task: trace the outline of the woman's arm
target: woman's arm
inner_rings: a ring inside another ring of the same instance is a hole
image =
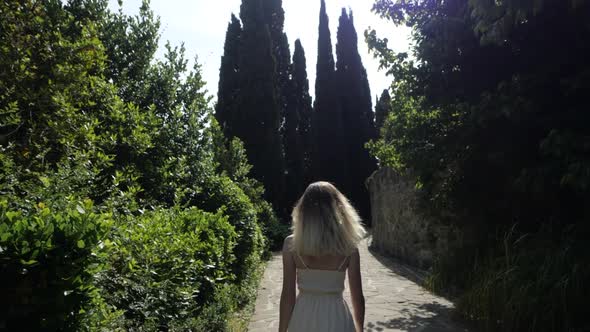
[[[284,242],[282,254],[283,260],[283,283],[280,304],[280,311],[279,332],[286,332],[288,327],[288,326],[296,300],[296,267],[291,250],[291,237],[287,237]]]
[[[353,309],[353,315],[355,322],[357,332],[362,332],[363,330],[365,313],[365,299],[363,294],[362,285],[360,266],[360,258],[358,250],[352,254],[348,269],[348,274],[349,284]]]

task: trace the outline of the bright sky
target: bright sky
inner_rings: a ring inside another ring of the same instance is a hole
[[[184,42],[189,63],[192,68],[192,61],[198,54],[198,61],[202,66],[203,76],[207,83],[206,87],[210,94],[216,97],[219,75],[220,59],[222,55],[225,36],[231,13],[239,17],[240,0],[151,0],[151,9],[161,18],[161,35],[159,51],[155,55],[160,59],[163,55],[165,42],[169,40],[174,47]],[[389,38],[389,47],[397,51],[409,51],[409,29],[405,27],[396,27],[390,22],[381,19],[370,11],[374,0],[326,0],[333,46],[335,51],[336,35],[339,16],[343,7],[352,9],[356,28],[359,39],[359,51],[368,74],[372,96],[380,95],[382,90],[390,86],[391,78],[386,76],[384,72],[378,70],[378,60],[371,55],[364,40],[364,32],[369,26],[377,30],[379,36]],[[314,95],[320,0],[283,0],[283,7],[285,11],[285,30],[289,38],[291,53],[294,49],[294,43],[297,38],[301,39],[306,54],[308,75],[310,83],[310,95]],[[141,0],[123,0],[123,9],[125,13],[135,15],[140,7]],[[109,0],[110,10],[118,10],[117,0]]]

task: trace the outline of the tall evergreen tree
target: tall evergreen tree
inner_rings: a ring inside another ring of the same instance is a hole
[[[349,195],[365,219],[368,221],[370,211],[368,193],[364,182],[376,168],[376,161],[369,153],[365,146],[368,141],[376,136],[372,103],[367,74],[358,51],[358,39],[354,24],[352,12],[348,13],[342,8],[337,35],[336,55],[337,53],[336,73],[338,88],[338,96],[341,106],[343,129],[345,134],[346,158],[350,171],[349,178]]]
[[[277,99],[279,107],[280,121],[280,131],[283,141],[283,147],[285,154],[285,179],[287,183],[285,194],[286,204],[284,208],[287,213],[297,196],[301,194],[301,188],[304,183],[303,178],[302,153],[301,141],[297,134],[298,111],[293,103],[292,95],[294,91],[293,82],[291,78],[291,57],[288,39],[284,29],[284,23],[285,15],[282,6],[282,0],[264,0],[263,3],[265,20],[269,28],[271,39],[272,53],[276,62],[276,80],[275,85],[277,89]]]
[[[311,98],[309,94],[309,86],[306,69],[306,61],[304,51],[299,40],[295,41],[295,49],[291,71],[291,87],[287,105],[284,127],[284,141],[286,165],[286,178],[288,190],[287,196],[288,206],[292,206],[295,201],[302,193],[306,184],[309,180],[308,175],[310,159],[311,136]]]
[[[329,19],[326,12],[325,0],[321,0],[321,4],[319,18],[318,55],[316,69],[317,69],[315,87],[316,97],[314,105],[315,106],[324,101],[329,99],[330,95],[332,94],[331,87],[335,69],[335,64],[333,54],[330,29],[329,28]]]
[[[298,112],[299,116],[298,133],[302,141],[303,159],[303,170],[304,174],[303,181],[306,185],[310,181],[311,163],[311,154],[313,141],[312,132],[312,99],[309,93],[309,83],[307,74],[305,53],[299,38],[295,43],[295,48],[293,56],[292,72],[294,104]]]
[[[282,0],[263,0],[264,19],[269,28],[272,46],[272,52],[276,62],[276,84],[279,92],[278,99],[282,119],[280,124],[283,124],[285,119],[289,100],[289,96],[291,89],[290,71],[291,57],[287,35],[284,31],[284,23],[285,15],[282,6]]]
[[[218,98],[216,108],[215,116],[227,137],[233,137],[235,134],[232,127],[234,123],[234,117],[238,109],[237,100],[240,82],[239,73],[240,75],[239,66],[240,44],[242,29],[240,21],[232,14],[230,23],[228,25],[224,48],[224,55],[222,56],[218,89]]]
[[[232,126],[236,136],[243,140],[252,169],[253,176],[265,184],[266,196],[280,212],[284,209],[284,163],[280,133],[280,109],[279,100],[280,92],[276,85],[276,63],[273,54],[271,36],[269,26],[265,20],[262,0],[243,0],[240,12],[243,28],[241,37],[239,66],[240,70],[239,91],[237,98],[239,109],[235,115]]]
[[[380,97],[376,101],[375,113],[376,121],[376,129],[379,130],[383,125],[391,109],[391,97],[388,89],[384,89]]]
[[[240,15],[243,25],[233,15],[227,31],[224,54],[221,66],[216,117],[228,137],[236,136],[243,140],[248,153],[249,160],[253,165],[253,175],[264,183],[267,191],[267,198],[271,198],[277,211],[286,212],[285,197],[291,195],[285,191],[283,146],[286,142],[285,124],[291,95],[293,90],[290,74],[290,51],[287,37],[284,31],[284,11],[282,7],[282,0],[242,0]],[[281,133],[285,137],[285,143],[281,138]],[[292,121],[299,121],[293,117]]]
[[[347,170],[348,166],[345,151],[343,126],[340,109],[336,92],[336,82],[334,62],[328,17],[326,13],[325,1],[321,0],[319,23],[318,54],[315,89],[316,93],[312,123],[312,128],[314,141],[312,155],[312,165],[313,173],[312,180],[326,180],[335,183],[343,192],[348,193]]]
[[[304,160],[303,141],[298,129],[301,119],[298,107],[296,104],[296,97],[293,89],[289,98],[288,106],[286,110],[283,128],[283,138],[285,157],[285,169],[286,177],[285,177],[287,188],[285,195],[287,206],[292,206],[296,200],[303,192],[304,180]]]

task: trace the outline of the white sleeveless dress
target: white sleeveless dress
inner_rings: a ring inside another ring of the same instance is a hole
[[[299,258],[306,268],[301,269],[297,268],[297,281],[299,292],[288,327],[288,332],[355,332],[354,321],[348,306],[343,297],[345,275],[345,271],[339,271],[347,259],[345,259],[338,270],[327,270],[309,269],[300,257]]]

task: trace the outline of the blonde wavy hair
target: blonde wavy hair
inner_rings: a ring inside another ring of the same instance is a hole
[[[342,255],[347,256],[353,253],[366,233],[358,213],[348,200],[335,186],[328,182],[316,182],[309,185],[295,206],[292,212],[293,226],[293,248],[298,254],[311,256],[334,255]]]

